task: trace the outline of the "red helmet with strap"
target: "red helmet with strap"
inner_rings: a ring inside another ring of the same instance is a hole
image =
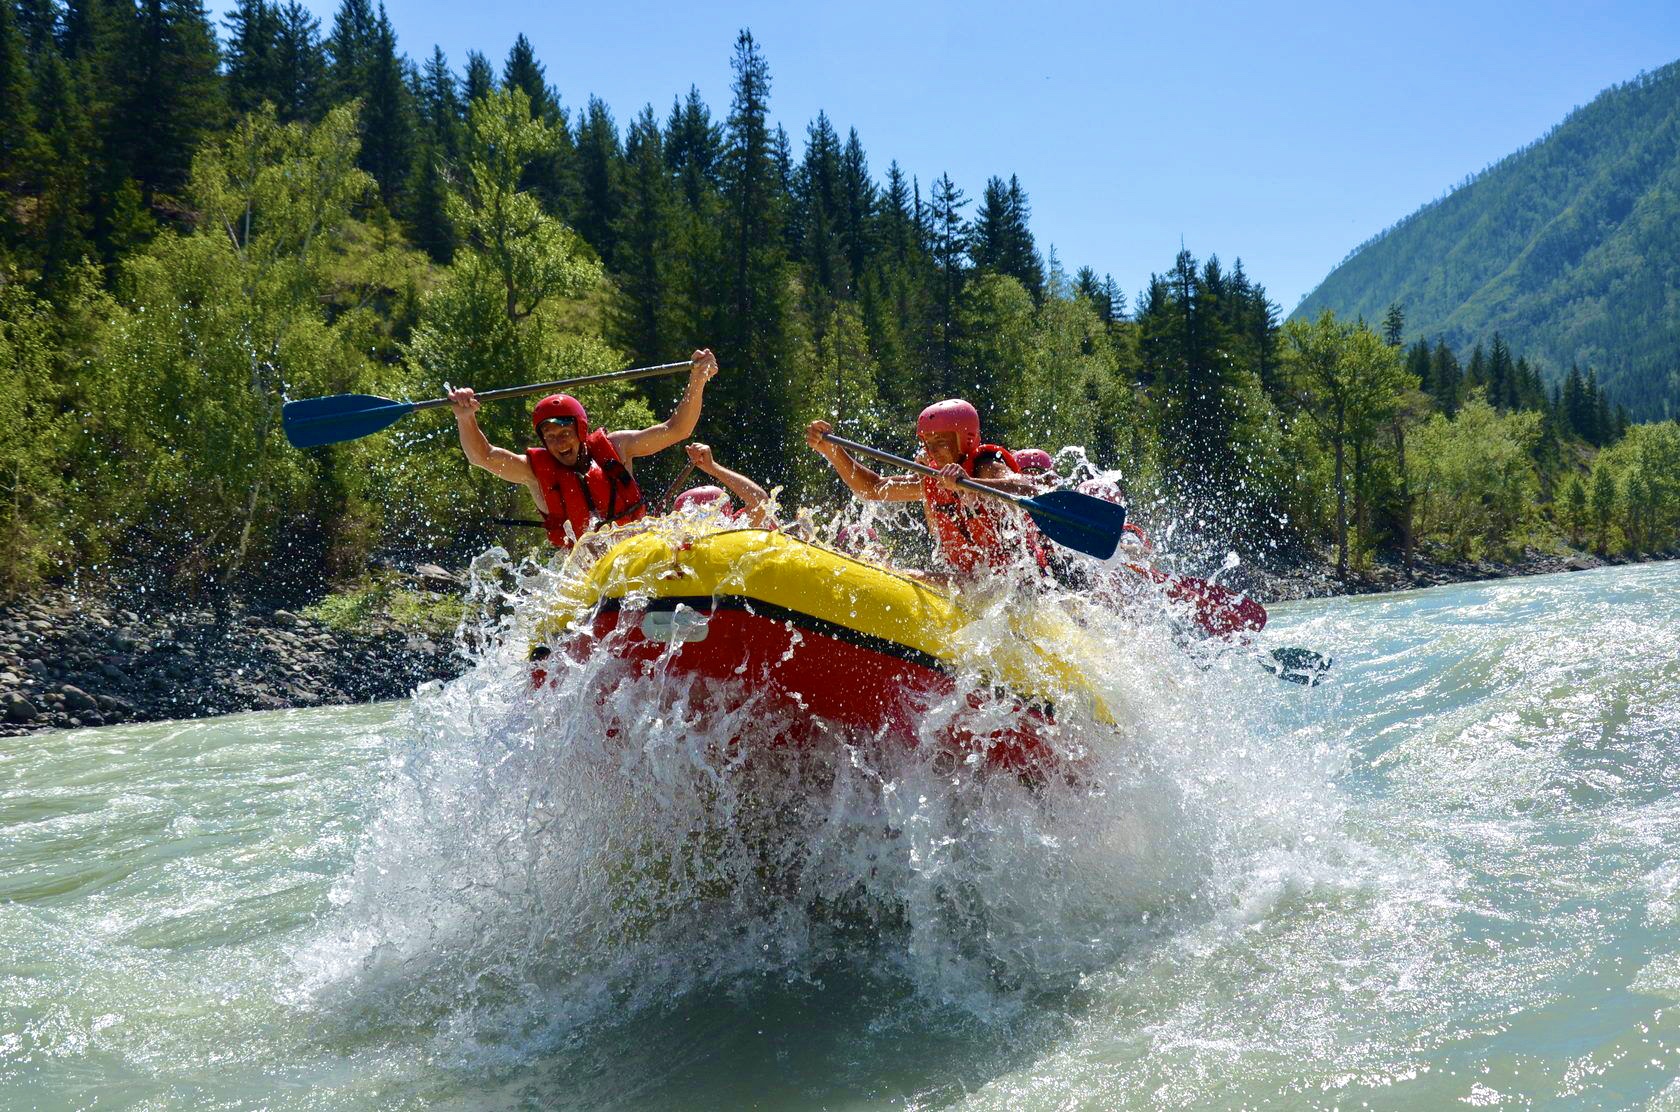
[[[978,412],[970,402],[959,399],[947,399],[928,406],[920,413],[917,423],[917,434],[920,439],[941,432],[954,432],[958,438],[958,459],[965,459],[972,455],[980,445],[980,425]]]
[[[589,431],[587,414],[582,404],[570,395],[562,394],[554,394],[544,398],[537,403],[532,414],[533,423],[540,436],[543,423],[558,418],[570,418],[574,420],[578,438],[581,440],[587,437]]]

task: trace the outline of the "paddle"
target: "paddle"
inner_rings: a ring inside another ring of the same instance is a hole
[[[397,401],[368,394],[341,394],[286,402],[282,411],[283,429],[288,440],[296,448],[309,448],[354,440],[382,430],[413,411],[450,405],[448,397],[415,402]],[[691,362],[683,361],[530,385],[490,390],[475,394],[480,402],[555,391],[559,389],[610,381],[625,381],[671,374],[691,366]]]
[[[1123,506],[1073,491],[1055,490],[1031,497],[1007,493],[964,478],[957,483],[965,489],[1011,504],[1027,513],[1043,535],[1059,544],[1102,560],[1112,558],[1124,533],[1126,512]],[[846,450],[930,476],[939,476],[938,469],[828,433],[824,439]]]
[[[1112,558],[1123,534],[1125,507],[1094,497],[1060,489],[1029,498],[1010,494],[968,481],[959,481],[960,486],[990,497],[1009,502],[1026,511],[1044,535],[1068,547],[1105,561]],[[1122,568],[1156,583],[1168,598],[1192,608],[1197,624],[1209,634],[1220,637],[1261,631],[1268,618],[1261,604],[1238,592],[1195,577],[1175,575],[1129,561],[1121,561]],[[1332,663],[1330,658],[1305,648],[1274,648],[1263,666],[1286,681],[1310,685],[1322,679]],[[849,451],[928,475],[939,475],[938,470],[830,433],[823,438]]]

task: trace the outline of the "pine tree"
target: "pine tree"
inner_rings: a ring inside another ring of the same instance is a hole
[[[184,189],[194,152],[207,134],[225,119],[214,36],[207,15],[198,0],[142,0],[121,44],[108,152],[139,185],[145,203],[150,207],[160,195],[176,196]]]
[[[1588,410],[1585,391],[1585,381],[1579,370],[1578,364],[1572,364],[1570,372],[1563,385],[1561,396],[1561,405],[1566,427],[1572,435],[1585,439],[1588,428]]]
[[[577,155],[568,118],[557,92],[547,83],[545,67],[537,60],[530,42],[521,33],[511,48],[503,68],[502,89],[518,89],[526,94],[532,118],[544,123],[549,130],[551,148],[547,153],[533,158],[525,171],[522,188],[535,194],[547,212],[569,223],[577,222],[580,202]],[[472,92],[473,76],[469,70],[469,92]]]
[[[36,128],[34,89],[25,36],[16,19],[16,9],[10,0],[0,0],[0,262],[20,245],[24,237],[24,227],[19,215],[21,199],[35,189],[35,178],[46,156],[45,144]]]
[[[838,136],[824,112],[820,112],[808,128],[805,156],[794,176],[792,218],[789,222],[789,250],[805,264],[813,289],[831,297],[842,293],[849,283],[838,227],[839,190],[841,170],[841,150]],[[827,313],[825,309],[815,309],[812,314],[819,319]]]
[[[575,228],[594,248],[603,260],[616,259],[615,228],[621,206],[621,181],[623,156],[615,123],[607,107],[599,98],[591,96],[580,121],[577,143],[578,170],[580,191]]]
[[[532,45],[524,34],[520,33],[510,50],[503,67],[502,88],[519,88],[528,98],[532,117],[552,124],[560,115],[558,98],[546,81],[545,67],[536,59]]]
[[[969,229],[962,216],[962,210],[969,201],[946,172],[935,182],[930,207],[933,259],[939,274],[936,329],[938,338],[937,367],[941,391],[949,393],[954,389],[956,322],[956,310],[966,277],[963,259],[969,247]]]
[[[405,60],[397,54],[395,33],[382,2],[378,9],[364,59],[361,121],[363,140],[359,164],[373,176],[387,205],[395,212],[404,209],[403,191],[414,163],[414,113],[409,86],[405,80]]]
[[[465,123],[465,109],[455,77],[441,48],[435,45],[433,54],[422,69],[415,99],[423,126],[437,150],[446,161],[454,163],[461,157]]]
[[[637,361],[654,361],[666,357],[665,326],[669,311],[665,298],[667,284],[665,260],[671,255],[675,199],[659,124],[650,103],[632,122],[625,135],[623,199],[613,236],[617,253],[613,261],[623,302],[613,320],[615,342]]]
[[[710,112],[697,90],[693,85],[683,101],[674,101],[666,127],[665,154],[669,168],[680,182],[682,197],[691,211],[699,212],[707,195],[718,188],[723,146],[722,127],[712,121]]]
[[[1385,343],[1393,347],[1399,347],[1403,345],[1404,323],[1404,308],[1399,302],[1394,302],[1389,305],[1384,317],[1383,338]]]
[[[493,68],[484,55],[476,51],[468,51],[463,83],[463,94],[467,105],[486,97],[496,89],[496,80]]]
[[[91,125],[67,65],[54,46],[36,63],[39,76],[37,112],[47,157],[42,171],[40,204],[34,236],[40,245],[40,275],[42,286],[52,291],[58,289],[84,257],[98,256],[90,238],[88,183],[92,176],[92,162],[95,152]]]
[[[1500,334],[1495,332],[1487,358],[1486,377],[1488,400],[1501,413],[1512,412],[1519,408],[1517,373],[1511,353]]]
[[[367,90],[376,34],[376,20],[370,0],[341,0],[325,49],[329,61],[327,94],[332,103],[337,104],[363,97]]]
[[[873,234],[877,194],[858,132],[853,128],[849,132],[841,163],[838,203],[838,231],[850,274],[854,282],[867,268],[875,249]]]
[[[320,34],[320,24],[301,0],[291,0],[279,11],[277,36],[273,49],[274,84],[271,91],[280,122],[319,122],[324,114],[327,79],[327,52]]]
[[[782,384],[780,274],[785,171],[780,164],[785,135],[777,136],[768,125],[768,107],[771,79],[768,64],[749,30],[740,32],[731,65],[735,76],[723,164],[724,243],[727,326],[719,341],[743,372],[719,377],[725,407],[738,416],[744,428],[743,446],[749,465],[765,465],[782,454],[781,437],[787,423],[780,396],[766,386]]]
[[[895,159],[889,166],[886,187],[878,214],[879,238],[889,259],[900,266],[908,264],[912,252],[918,245],[919,235],[909,184]]]
[[[226,15],[222,24],[228,31],[223,59],[229,108],[238,116],[256,109],[264,101],[277,102],[276,90],[279,83],[277,50],[280,31],[280,10],[264,0],[238,0],[235,8]]]
[[[1438,339],[1431,355],[1431,366],[1428,380],[1437,404],[1443,413],[1449,418],[1456,414],[1467,385],[1464,381],[1464,375],[1456,356],[1442,338]]]
[[[1009,253],[1005,261],[1005,272],[1018,279],[1036,301],[1042,301],[1044,294],[1044,273],[1030,229],[1031,210],[1026,194],[1017,177],[1012,173],[1007,194],[1010,229]]]
[[[1432,375],[1432,362],[1429,345],[1422,339],[1418,339],[1407,350],[1405,367],[1407,371],[1419,380],[1421,389],[1433,397],[1437,394]]]

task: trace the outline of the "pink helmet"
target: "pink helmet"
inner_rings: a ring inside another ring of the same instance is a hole
[[[1054,460],[1047,451],[1037,448],[1027,448],[1018,450],[1014,453],[1016,461],[1023,473],[1031,474],[1048,472],[1054,470]]]
[[[724,510],[729,509],[729,495],[720,487],[713,485],[703,485],[686,490],[677,496],[672,508],[679,511],[691,506],[702,505],[715,505]]]
[[[571,418],[575,423],[576,432],[580,440],[588,436],[588,417],[583,405],[570,395],[556,394],[545,397],[535,405],[532,415],[533,423],[540,435],[543,424],[549,420]]]
[[[949,399],[929,405],[920,413],[917,423],[917,434],[920,439],[940,432],[955,432],[958,437],[958,457],[964,460],[972,455],[980,445],[980,425],[978,412],[969,402],[959,399]]]
[[[1116,504],[1121,504],[1125,501],[1121,490],[1118,484],[1108,478],[1096,477],[1082,481],[1076,488],[1079,493],[1098,498]]]

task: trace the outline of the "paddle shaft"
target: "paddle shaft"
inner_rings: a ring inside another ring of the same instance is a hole
[[[832,433],[824,434],[823,439],[848,451],[905,468],[932,477],[938,477],[943,474],[939,469],[841,437]],[[966,478],[956,480],[958,485],[969,490],[1017,505],[1026,502],[1027,498],[996,489]],[[1059,516],[1052,512],[1049,516]]]
[[[630,381],[669,374],[677,370],[691,366],[691,361],[682,361],[529,385],[496,389],[475,393],[475,398],[481,402],[532,395],[567,387],[584,386],[605,381]],[[413,409],[418,410],[452,404],[448,397],[410,403]]]

